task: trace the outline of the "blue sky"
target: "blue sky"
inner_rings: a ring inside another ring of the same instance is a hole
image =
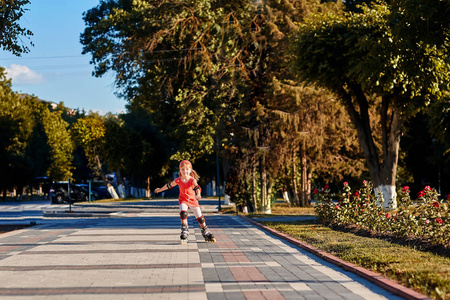
[[[28,9],[22,18],[20,24],[27,29],[31,30],[34,35],[30,37],[35,47],[29,47],[30,52],[17,57],[8,52],[0,51],[0,66],[6,68],[8,77],[12,78],[12,89],[17,92],[32,94],[41,99],[57,103],[63,102],[66,107],[83,109],[87,111],[94,111],[104,114],[108,112],[117,113],[125,111],[126,101],[115,96],[114,78],[112,72],[100,78],[92,77],[93,65],[89,64],[91,54],[82,55],[82,46],[79,41],[85,27],[82,18],[82,13],[98,5],[100,0],[33,0],[24,8]],[[23,43],[29,45],[27,39],[22,37]]]

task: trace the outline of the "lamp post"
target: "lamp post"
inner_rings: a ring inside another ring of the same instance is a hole
[[[70,177],[68,180],[68,190],[69,206],[69,211],[71,212],[72,203],[71,198],[71,192]]]
[[[217,182],[216,189],[218,197],[218,209],[220,212],[221,208],[221,204],[220,189],[220,178],[219,161],[219,154],[218,156],[219,150],[219,141],[217,136],[216,139],[216,147],[217,145],[216,154],[216,162],[217,178]]]

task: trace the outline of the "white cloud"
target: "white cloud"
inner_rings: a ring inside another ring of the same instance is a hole
[[[36,84],[41,83],[45,81],[44,76],[32,70],[26,66],[21,65],[11,64],[6,70],[7,76],[13,80],[11,81],[15,84]]]

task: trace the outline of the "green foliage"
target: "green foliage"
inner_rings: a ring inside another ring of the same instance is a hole
[[[10,80],[6,80],[4,70],[0,68],[0,117],[1,137],[0,141],[1,145],[0,151],[0,183],[3,188],[10,188],[15,185],[22,186],[34,176],[29,171],[29,167],[32,162],[26,154],[28,143],[32,136],[34,125],[34,121],[29,98],[22,98],[11,90],[11,84]]]
[[[437,138],[440,143],[442,143],[444,148],[442,153],[448,162],[450,161],[450,91],[443,91],[444,96],[441,102],[431,104],[428,112],[429,116],[428,126],[433,136]]]
[[[115,161],[121,163],[123,173],[137,186],[144,186],[144,182],[149,178],[153,180],[162,176],[167,175],[171,145],[167,141],[153,124],[152,116],[144,109],[131,110],[128,114],[121,115],[115,127],[119,134],[115,135],[116,141],[109,139],[110,132],[107,133],[107,141],[106,148],[110,154],[112,150],[116,154]],[[158,182],[154,186],[161,186],[164,182]],[[109,121],[106,128],[110,128]],[[120,128],[116,127],[120,124]]]
[[[50,112],[48,108],[45,107],[45,104],[40,103],[37,108],[37,110],[40,114],[49,149],[47,156],[43,156],[43,158],[48,159],[49,163],[46,175],[54,180],[64,180],[72,176],[72,154],[74,146],[68,129],[69,125],[63,120],[60,112]],[[38,150],[38,147],[33,148]]]
[[[400,40],[398,30],[414,11],[403,11],[404,1],[398,1],[389,6],[380,4],[360,8],[359,13],[341,13],[342,5],[333,3],[321,4],[317,1],[252,1],[226,2],[213,0],[160,2],[151,0],[107,0],[83,14],[86,28],[81,37],[83,52],[91,54],[97,77],[110,71],[116,73],[116,83],[122,94],[130,103],[130,110],[143,110],[164,141],[171,140],[169,153],[172,160],[190,159],[194,161],[212,154],[218,148],[221,156],[230,160],[230,173],[237,178],[228,182],[229,191],[239,191],[239,184],[246,186],[246,192],[240,192],[242,201],[253,200],[251,174],[258,174],[262,195],[270,190],[277,176],[286,173],[280,166],[287,165],[290,169],[299,151],[308,161],[301,167],[308,170],[303,176],[308,178],[314,168],[321,176],[336,177],[344,175],[358,177],[364,168],[354,132],[350,132],[347,119],[340,105],[333,106],[332,99],[345,96],[344,104],[359,134],[360,141],[368,141],[369,146],[363,145],[370,170],[382,170],[376,184],[392,184],[388,174],[395,174],[400,131],[403,121],[439,95],[437,91],[445,86],[446,67],[442,60],[442,47],[417,46],[420,58],[407,46],[414,33]],[[108,139],[114,144],[131,136],[126,124],[111,123],[106,132],[112,131]],[[128,146],[123,149],[111,149],[103,154],[112,168],[128,168],[122,154]],[[301,79],[328,88],[333,94],[300,82],[289,67],[292,61]],[[153,140],[142,146],[145,154],[136,156],[143,160],[150,153],[159,152]],[[393,7],[400,7],[402,25],[395,23]],[[376,118],[372,118],[374,110],[383,112]],[[287,51],[294,40],[293,52]],[[379,155],[379,149],[391,151]],[[161,170],[168,171],[165,161]],[[305,132],[310,132],[310,136],[301,136]],[[424,70],[433,70],[427,75]]]
[[[226,79],[230,78],[240,54],[235,48],[242,35],[240,20],[236,14],[245,14],[238,3],[223,4],[215,1],[187,1],[181,0],[161,3],[154,1],[119,1],[109,0],[83,14],[87,26],[81,38],[85,53],[92,53],[93,57],[92,61],[96,67],[95,75],[100,76],[110,70],[118,74],[116,82],[133,107],[144,107],[154,114],[153,122],[169,137],[177,144],[177,150],[172,159],[194,159],[204,154],[212,153],[214,142],[214,128],[220,115],[220,101],[236,94],[234,85]]]
[[[296,54],[293,67],[302,79],[313,82],[337,92],[346,85],[359,84],[364,91],[381,95],[391,95],[400,94],[407,97],[397,98],[395,106],[410,114],[425,106],[431,101],[436,101],[442,98],[442,93],[449,90],[448,35],[448,21],[444,1],[436,1],[436,6],[423,3],[419,4],[414,1],[406,0],[402,1],[394,1],[392,6],[382,4],[363,8],[363,13],[347,13],[342,15],[332,14],[317,16],[301,27],[294,41],[292,51]],[[433,39],[434,43],[425,43],[435,33],[443,39]],[[415,19],[421,21],[410,26]],[[444,10],[438,11],[439,7]]]
[[[347,12],[340,14],[328,14],[316,15],[301,26],[298,33],[293,37],[292,50],[294,56],[292,67],[301,80],[314,83],[333,91],[344,104],[358,133],[360,143],[364,151],[372,180],[377,188],[383,185],[395,186],[395,176],[397,167],[399,142],[404,122],[431,103],[438,103],[443,100],[443,95],[449,88],[448,42],[448,21],[443,21],[446,15],[443,11],[439,13],[433,6],[415,1],[402,0],[387,4],[375,4],[361,7],[362,13]],[[381,133],[381,151],[376,147],[369,112],[377,95],[382,99],[379,114]],[[423,27],[409,26],[411,19],[420,18]],[[445,41],[430,39],[427,35],[436,31]],[[438,6],[448,8],[443,1],[436,1]],[[423,42],[434,40],[432,43]],[[438,15],[437,21],[433,18]]]
[[[50,111],[45,104],[41,103],[34,97],[19,95],[11,90],[11,81],[6,79],[3,69],[0,69],[0,141],[0,188],[21,187],[30,183],[37,176],[49,176],[53,179],[58,180],[68,178],[71,174],[71,160],[72,144],[67,129],[68,124],[61,119],[60,113]]]
[[[92,115],[77,120],[70,129],[71,134],[75,144],[82,148],[88,160],[88,165],[93,171],[95,175],[104,177],[102,169],[102,163],[100,160],[100,154],[103,148],[105,142],[104,138],[106,133],[106,128],[103,120],[98,116]]]
[[[21,27],[18,23],[20,19],[23,15],[27,9],[23,8],[31,1],[29,0],[1,0],[0,11],[0,44],[1,48],[5,51],[9,51],[15,55],[19,56],[23,53],[30,52],[27,46],[18,44],[19,40],[21,40],[20,36],[23,36],[24,38],[28,38],[34,34],[31,31]],[[33,45],[32,43],[29,44]]]

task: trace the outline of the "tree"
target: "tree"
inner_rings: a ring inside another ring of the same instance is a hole
[[[104,121],[97,115],[93,114],[91,115],[77,120],[70,129],[73,139],[77,145],[81,146],[88,160],[88,164],[95,175],[100,176],[105,183],[106,181],[106,176],[103,170],[103,163],[101,155],[105,143],[104,139],[106,132]]]
[[[360,144],[364,152],[372,181],[376,192],[383,195],[385,208],[392,200],[392,207],[396,208],[396,197],[395,182],[400,140],[404,122],[431,101],[439,101],[441,97],[440,90],[448,90],[449,78],[444,46],[437,43],[433,45],[422,43],[411,48],[405,39],[396,33],[399,28],[398,19],[393,17],[400,10],[391,10],[389,5],[376,5],[363,8],[363,13],[350,13],[321,15],[303,25],[295,37],[293,51],[295,58],[292,67],[300,79],[320,85],[333,91],[344,104],[357,131]],[[372,99],[379,95],[381,102],[379,110],[382,133],[381,141],[381,156],[374,139],[369,116],[369,108],[376,103]],[[406,1],[395,1],[403,12],[411,7],[405,5]],[[411,29],[409,37],[419,34],[417,30]],[[429,6],[420,2],[419,7],[423,9]]]
[[[21,192],[24,186],[31,183],[36,176],[51,176],[52,179],[59,180],[71,175],[71,157],[72,145],[67,130],[67,124],[61,118],[59,113],[50,112],[46,105],[38,101],[36,97],[16,93],[11,90],[11,80],[7,80],[3,68],[0,68],[0,167],[0,188],[4,191],[16,187]]]
[[[328,138],[329,133],[336,134],[336,131],[320,131],[318,123],[337,127],[346,119],[336,119],[334,114],[338,109],[324,111],[324,107],[331,107],[327,104],[333,96],[324,90],[316,89],[296,80],[288,67],[293,55],[288,50],[290,41],[288,37],[298,31],[298,25],[310,14],[320,11],[335,11],[340,9],[339,4],[329,3],[322,5],[317,1],[308,2],[299,0],[290,1],[269,1],[259,2],[249,35],[251,39],[243,50],[246,54],[243,61],[246,68],[247,80],[242,90],[247,96],[240,106],[229,106],[234,109],[239,108],[239,114],[234,113],[233,122],[223,131],[235,134],[239,131],[239,126],[247,128],[248,135],[239,135],[240,139],[251,138],[248,143],[237,143],[233,146],[246,148],[236,157],[241,161],[233,165],[239,168],[246,165],[252,168],[241,171],[233,170],[233,174],[251,174],[252,191],[256,191],[254,187],[255,177],[255,163],[260,170],[261,185],[266,186],[268,191],[261,188],[260,192],[269,198],[271,186],[275,181],[284,183],[282,190],[293,189],[294,204],[308,205],[310,198],[311,175],[313,171],[327,173],[325,166],[336,165],[336,161],[330,163],[331,159],[338,157],[342,160],[345,149],[341,151],[341,156],[337,152],[341,150],[326,146],[331,145],[340,146],[335,143],[324,143],[323,140]],[[292,178],[279,181],[276,176],[283,176],[288,172]],[[236,147],[230,147],[233,158],[236,154]],[[341,168],[340,172],[344,173],[351,168]],[[266,172],[267,184],[262,180]],[[350,141],[349,134],[342,138]],[[228,184],[229,190],[237,190]],[[252,194],[253,204],[257,196]],[[228,136],[228,140],[239,140]],[[328,150],[335,150],[333,155]],[[295,171],[300,166],[300,172]],[[301,195],[301,202],[297,196]],[[299,161],[296,156],[302,157]],[[260,164],[264,161],[265,165]]]
[[[11,90],[11,80],[7,80],[4,69],[0,67],[0,124],[1,130],[0,147],[0,184],[5,196],[6,196],[5,190],[16,187],[21,194],[23,188],[32,178],[33,174],[29,171],[32,163],[29,156],[27,156],[27,148],[33,133],[33,129],[35,124],[31,107],[31,100],[27,97],[22,97]]]
[[[36,102],[36,117],[45,135],[44,139],[47,143],[48,153],[42,157],[48,160],[48,166],[42,171],[45,175],[54,180],[64,180],[72,176],[73,165],[72,162],[73,158],[72,154],[74,147],[69,130],[69,124],[62,119],[61,112],[51,112],[44,103]],[[36,151],[37,147],[32,150]]]
[[[132,105],[143,107],[153,114],[153,120],[164,133],[176,143],[176,152],[171,159],[195,159],[204,154],[212,153],[214,149],[214,129],[220,116],[221,99],[236,98],[237,93],[232,81],[226,79],[234,76],[241,54],[236,48],[242,36],[242,20],[246,14],[245,6],[250,6],[246,1],[223,3],[219,1],[190,1],[180,0],[168,2],[151,1],[107,0],[83,14],[86,28],[81,37],[84,53],[92,53],[92,61],[96,67],[94,75],[101,76],[108,71],[116,72],[116,83],[121,90],[123,95]],[[252,17],[247,14],[247,19]]]
[[[270,204],[272,184],[281,164],[285,163],[285,157],[278,155],[282,147],[286,147],[283,135],[279,133],[281,119],[271,112],[280,108],[279,97],[286,102],[296,97],[281,94],[280,85],[290,85],[294,88],[302,84],[292,83],[293,76],[287,67],[292,55],[286,51],[288,47],[288,36],[297,30],[296,22],[301,22],[307,13],[325,10],[336,10],[336,4],[320,5],[319,1],[307,2],[301,0],[256,2],[252,1],[229,2],[217,1],[199,1],[195,2],[180,0],[172,2],[109,0],[90,10],[83,15],[87,27],[81,37],[84,53],[92,53],[92,62],[97,66],[94,75],[101,76],[108,71],[117,73],[116,82],[132,108],[145,108],[152,116],[152,120],[165,136],[172,140],[176,150],[171,158],[177,160],[186,158],[194,160],[215,150],[215,144],[230,143],[237,140],[229,135],[243,131],[239,136],[250,141],[239,143],[250,147],[241,158],[253,155],[251,171],[253,184],[258,179],[264,188],[260,189],[263,203]],[[305,191],[309,190],[310,180],[301,185]],[[252,137],[249,133],[256,128],[260,132]],[[256,194],[252,192],[252,199],[256,199]],[[247,133],[242,128],[250,128]]]
[[[21,27],[18,23],[20,19],[23,15],[27,9],[23,7],[29,3],[30,3],[30,0],[1,0],[0,11],[0,45],[3,50],[12,52],[15,55],[19,56],[23,53],[29,52],[28,46],[23,45],[19,45],[18,42],[19,36],[24,36],[22,37],[28,38],[34,34],[31,31]],[[33,45],[31,42],[30,44],[32,47]]]
[[[121,134],[121,144],[110,144],[110,146],[115,148],[113,152],[122,152],[124,155],[118,155],[117,159],[122,159],[124,172],[131,180],[134,185],[140,187],[145,186],[150,194],[150,182],[158,181],[155,186],[165,184],[157,179],[157,178],[167,174],[168,170],[169,158],[174,151],[170,144],[161,133],[153,124],[152,115],[148,113],[145,109],[140,108],[131,110],[126,114],[120,116]],[[107,137],[111,134],[107,132]],[[111,128],[108,124],[107,128]]]
[[[336,103],[335,97],[326,90],[307,86],[296,85],[278,89],[278,93],[282,93],[279,98],[286,98],[284,105],[278,104],[279,110],[275,111],[283,121],[283,132],[287,137],[280,142],[284,143],[285,151],[278,148],[277,155],[282,155],[287,150],[286,159],[283,164],[293,169],[289,172],[292,177],[292,184],[299,183],[298,197],[294,197],[295,203],[301,206],[310,205],[311,195],[311,186],[313,173],[323,180],[340,180],[344,178],[358,178],[365,169],[363,155],[358,147],[356,134],[353,130],[350,120],[343,106]],[[299,176],[296,176],[296,167],[300,166]],[[296,189],[294,184],[294,193]]]

